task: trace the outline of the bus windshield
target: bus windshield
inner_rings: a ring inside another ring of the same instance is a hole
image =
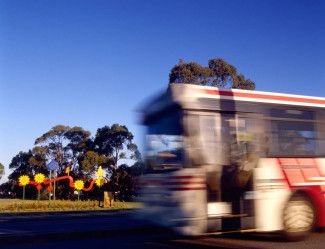
[[[181,117],[180,112],[175,111],[169,112],[159,116],[159,117],[154,119],[149,123],[147,128],[146,143],[146,153],[147,165],[149,170],[166,170],[177,169],[182,167],[183,155],[183,139],[181,121]]]

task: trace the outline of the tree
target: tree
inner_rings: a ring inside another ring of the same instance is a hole
[[[208,60],[208,67],[201,66],[201,65],[195,62],[191,62],[187,63],[182,60],[176,65],[172,68],[169,77],[169,83],[186,84],[194,84],[199,85],[214,86],[222,88],[230,88],[247,89],[251,90],[255,89],[255,83],[249,79],[245,79],[244,75],[241,74],[237,75],[237,69],[232,65],[227,62],[223,59],[217,58]]]
[[[46,156],[48,152],[48,148],[46,147],[39,146],[35,146],[31,151],[32,153],[29,159],[28,158],[28,163],[32,166],[38,167],[42,167],[46,168],[46,163],[47,161]]]
[[[202,85],[206,84],[207,79],[210,77],[211,71],[207,68],[206,68],[195,62],[193,62],[185,63],[182,59],[178,64],[173,67],[169,76],[169,82],[172,83],[178,83],[193,84]]]
[[[55,159],[60,165],[59,173],[64,172],[64,166],[69,163],[77,163],[80,155],[88,149],[92,144],[90,137],[90,132],[85,130],[80,127],[72,127],[61,125],[57,125],[41,136],[35,140],[35,145],[39,145],[33,149],[40,154],[45,157],[47,161]]]
[[[252,80],[248,79],[245,79],[245,76],[243,74],[239,74],[238,76],[237,74],[236,84],[237,84],[235,88],[251,90],[254,90],[255,88],[255,84]]]
[[[104,155],[113,159],[114,168],[116,169],[118,165],[118,161],[127,157],[125,150],[133,151],[137,149],[136,145],[132,143],[133,138],[133,134],[130,132],[126,126],[117,124],[113,124],[110,128],[108,125],[98,129],[94,141],[95,147],[98,153]]]
[[[90,138],[91,132],[87,131],[80,127],[75,126],[67,130],[67,131],[64,135],[65,137],[69,142],[65,148],[66,151],[71,151],[72,161],[77,162],[78,157],[86,151],[89,150],[93,149],[93,142]]]
[[[117,195],[118,199],[122,201],[126,201],[131,199],[135,191],[135,182],[133,177],[131,174],[131,169],[127,165],[123,164],[113,172],[110,179],[110,189],[117,193]]]
[[[88,176],[92,174],[97,170],[99,166],[105,167],[109,160],[105,155],[100,155],[96,152],[92,151],[87,151],[84,156],[83,156],[80,164],[83,171]]]
[[[4,165],[0,163],[0,181],[2,177],[4,175],[5,171]]]
[[[114,181],[111,190],[116,189],[121,193],[121,198],[128,199],[132,195],[134,187],[133,174],[141,174],[142,170],[140,165],[131,169],[125,165],[119,170],[117,170],[119,159],[128,158],[135,161],[141,159],[141,155],[136,145],[132,143],[133,135],[126,126],[115,124],[111,126],[105,126],[97,130],[96,135],[94,139],[90,137],[91,133],[78,126],[72,127],[61,125],[55,126],[35,140],[35,146],[27,152],[19,152],[12,160],[9,166],[12,171],[8,178],[8,182],[0,186],[0,195],[10,197],[17,197],[21,196],[22,188],[18,186],[18,178],[22,175],[28,175],[32,180],[36,173],[41,173],[48,175],[47,165],[49,161],[55,159],[59,164],[58,176],[65,175],[65,164],[74,165],[69,175],[76,179],[82,179],[89,180],[94,172],[100,166],[111,169],[111,176],[117,181]],[[73,191],[65,181],[56,182],[56,196],[60,199],[73,198]],[[35,186],[27,185],[26,190],[27,198],[35,196],[36,189]],[[92,197],[97,196],[92,193],[88,193],[84,196]],[[99,188],[95,187],[97,194],[101,192]],[[4,165],[0,164],[0,173],[3,166]],[[48,191],[44,187],[43,191]]]
[[[208,66],[211,71],[211,73],[209,79],[209,85],[216,86],[223,88],[236,88],[238,84],[236,80],[237,80],[237,69],[233,66],[228,63],[224,60],[219,58],[215,59],[210,59],[208,63]]]
[[[55,160],[59,163],[61,171],[64,169],[62,167],[64,163],[65,163],[68,156],[65,153],[64,147],[65,133],[69,130],[69,126],[60,125],[56,125],[58,126],[55,126],[47,132],[35,140],[35,145],[42,145],[43,151],[46,151],[46,155],[48,160]]]
[[[46,168],[45,164],[30,164],[31,158],[33,158],[33,153],[30,149],[28,152],[20,152],[15,156],[14,156],[9,165],[9,169],[12,169],[13,171],[8,177],[9,181],[2,186],[2,191],[7,192],[7,193],[12,192],[11,197],[16,197],[21,196],[22,189],[18,185],[18,178],[22,175],[28,175],[32,180],[35,173],[40,173],[47,174],[48,172]],[[31,197],[35,196],[35,191],[36,193],[35,187],[29,185],[25,187],[28,189],[27,194],[27,198],[31,198]]]
[[[29,164],[29,160],[32,156],[32,152],[31,151],[25,152],[21,152],[23,151],[20,152],[12,158],[11,162],[9,165],[9,169],[12,169],[13,171],[8,177],[9,180],[13,180],[17,181],[20,175],[27,175],[31,177],[35,172],[34,167]]]

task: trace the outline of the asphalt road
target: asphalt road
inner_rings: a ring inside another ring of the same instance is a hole
[[[90,249],[111,248],[130,248],[134,249],[141,248],[221,248],[232,248],[241,249],[245,248],[254,249],[260,248],[285,249],[300,249],[304,248],[317,249],[325,249],[325,233],[313,233],[307,240],[300,242],[284,242],[279,236],[273,235],[240,234],[217,236],[210,235],[192,238],[182,238],[165,229],[156,227],[147,222],[136,219],[132,212],[118,212],[120,213],[79,214],[59,215],[27,217],[0,217],[0,249],[15,249],[22,248],[27,249],[32,248],[43,249],[60,248],[79,249],[86,248]]]

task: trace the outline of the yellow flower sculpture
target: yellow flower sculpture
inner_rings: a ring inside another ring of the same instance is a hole
[[[84,182],[82,180],[78,180],[76,181],[75,181],[74,185],[75,189],[79,191],[83,189],[84,187]]]
[[[34,178],[35,182],[37,182],[39,184],[43,183],[45,180],[45,175],[41,173],[39,173],[35,175]]]
[[[100,187],[104,184],[105,180],[106,179],[101,178],[97,178],[95,182],[98,187]]]
[[[101,166],[100,165],[96,173],[97,177],[104,177],[105,176],[105,172],[103,170]]]
[[[30,181],[30,180],[29,176],[25,175],[23,175],[19,177],[19,184],[23,186],[26,186]]]

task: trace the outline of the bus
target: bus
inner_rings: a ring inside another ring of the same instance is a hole
[[[325,98],[235,89],[226,89],[188,84],[171,84],[165,92],[154,97],[143,105],[141,121],[145,128],[145,156],[146,171],[141,180],[141,197],[144,207],[141,212],[144,217],[185,235],[197,235],[209,232],[252,231],[264,233],[281,232],[288,240],[299,240],[306,237],[313,229],[325,226]]]

